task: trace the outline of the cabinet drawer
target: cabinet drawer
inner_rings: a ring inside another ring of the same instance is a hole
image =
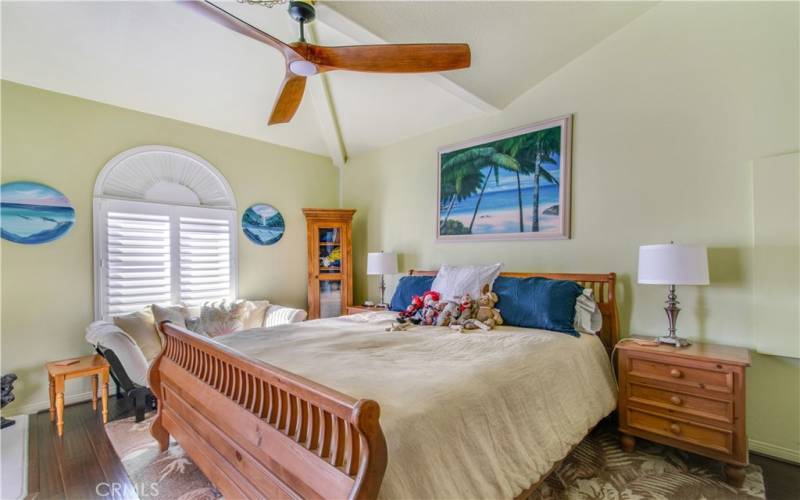
[[[654,360],[643,357],[628,357],[628,369],[629,375],[646,379],[667,382],[676,387],[683,386],[730,394],[733,390],[733,373],[727,366],[709,363],[698,364],[691,366]]]
[[[676,391],[672,391],[637,383],[628,383],[628,400],[633,403],[645,404],[673,411],[719,421],[729,424],[733,424],[733,402],[731,401],[708,398]]]
[[[710,426],[694,423],[682,418],[672,418],[647,411],[634,408],[627,408],[627,424],[631,427],[702,447],[729,455],[733,453],[733,431],[715,428]]]

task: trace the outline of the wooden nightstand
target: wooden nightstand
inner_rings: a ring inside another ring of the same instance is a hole
[[[47,363],[46,368],[48,372],[50,399],[50,422],[56,420],[58,436],[63,436],[64,389],[65,381],[69,379],[90,376],[92,383],[92,401],[93,409],[97,411],[97,396],[98,382],[101,387],[102,415],[104,424],[108,422],[108,413],[107,408],[109,372],[109,363],[101,356],[96,354],[88,356]]]
[[[347,306],[347,315],[358,314],[368,312],[388,311],[388,309],[384,307],[357,305],[352,306]]]
[[[748,349],[699,343],[681,349],[666,345],[644,346],[622,341],[618,346],[619,402],[619,426],[622,448],[630,453],[635,446],[635,436],[695,453],[724,462],[726,478],[730,484],[740,487],[744,479],[744,468],[748,463],[748,447],[745,425],[745,368],[750,365],[750,355]]]

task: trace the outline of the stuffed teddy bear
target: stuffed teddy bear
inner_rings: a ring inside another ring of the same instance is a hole
[[[463,314],[461,320],[453,327],[459,331],[480,329],[486,331],[490,330],[503,323],[502,318],[498,309],[494,308],[499,299],[495,293],[491,291],[489,284],[483,286],[481,297],[477,301],[477,311],[474,311],[474,315],[464,319]]]
[[[485,284],[482,290],[482,295],[478,301],[478,310],[475,316],[475,320],[485,324],[492,328],[496,326],[502,325],[503,321],[501,316],[499,310],[494,307],[499,300],[497,294],[491,291],[489,284]]]

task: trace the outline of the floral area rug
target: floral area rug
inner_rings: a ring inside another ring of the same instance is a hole
[[[220,494],[175,441],[171,439],[169,448],[164,452],[159,451],[158,444],[149,432],[149,426],[155,413],[138,424],[133,417],[113,421],[105,425],[106,432],[136,491],[141,499],[154,498],[184,500],[210,500],[221,498]]]
[[[619,435],[613,427],[604,423],[599,426],[576,447],[548,477],[540,487],[530,495],[528,500],[596,499],[611,500],[670,500],[765,499],[765,489],[762,470],[759,466],[749,465],[746,469],[746,477],[742,488],[737,489],[727,484],[722,475],[722,463],[640,439],[636,439],[636,450],[632,453],[625,453],[620,448]]]
[[[620,450],[618,434],[609,424],[599,426],[576,447],[549,476],[542,485],[529,496],[527,500],[688,500],[765,499],[765,490],[762,471],[757,465],[747,466],[743,488],[735,489],[723,481],[722,466],[718,462],[638,439],[636,451],[629,454]],[[156,441],[148,434],[151,417],[140,423],[135,423],[133,417],[112,422],[106,425],[106,431],[130,478],[141,498],[153,498],[191,500],[210,500],[220,498],[219,494],[177,443],[172,441],[168,450],[160,454]]]

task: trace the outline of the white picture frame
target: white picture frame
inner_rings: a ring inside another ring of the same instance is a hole
[[[436,241],[447,242],[486,240],[554,240],[570,238],[572,115],[558,117],[439,148],[437,152],[436,191]]]

